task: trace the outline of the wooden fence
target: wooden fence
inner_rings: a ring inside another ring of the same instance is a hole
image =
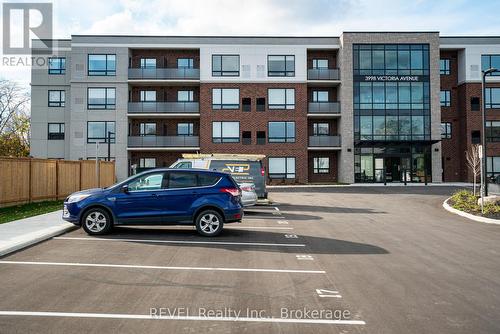
[[[36,201],[63,199],[68,195],[76,191],[92,188],[109,186],[115,183],[115,162],[99,161],[99,172],[96,171],[96,162],[92,160],[83,160],[77,161],[46,159],[22,158],[8,158],[0,157],[0,207],[8,206]]]

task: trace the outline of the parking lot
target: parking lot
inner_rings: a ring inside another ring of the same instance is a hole
[[[113,234],[100,238],[90,237],[79,229],[0,259],[0,332],[119,332],[257,333],[499,333],[500,327],[497,317],[500,312],[500,226],[471,222],[441,209],[442,202],[454,189],[450,187],[327,187],[313,188],[276,189],[271,192],[273,205],[252,208],[246,211],[243,223],[227,225],[223,235],[213,239],[201,237],[191,227],[118,227]]]

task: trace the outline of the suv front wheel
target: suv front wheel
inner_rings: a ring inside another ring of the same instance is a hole
[[[82,218],[82,224],[81,224],[83,228],[87,234],[92,235],[102,235],[108,233],[112,227],[112,223],[111,218],[107,211],[103,209],[99,208],[92,208],[85,212]]]
[[[222,232],[223,228],[224,221],[221,215],[217,211],[211,210],[203,210],[196,218],[195,225],[198,233],[204,236],[217,236]]]

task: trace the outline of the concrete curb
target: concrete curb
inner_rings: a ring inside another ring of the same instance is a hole
[[[472,187],[472,184],[466,183],[429,183],[426,185],[423,183],[408,183],[406,186],[402,183],[388,183],[385,185],[382,183],[355,183],[353,184],[319,184],[285,185],[267,185],[266,188],[271,189],[299,188],[327,188],[331,187],[338,188],[343,188],[350,187],[354,188],[359,187],[404,187],[408,188],[415,187]]]
[[[19,237],[14,238],[13,240],[0,248],[0,257],[4,256],[8,254],[38,243],[72,230],[79,228],[71,223],[66,223],[58,226],[51,227],[47,228],[34,232],[25,234]]]
[[[442,207],[446,210],[450,212],[461,216],[472,220],[489,224],[493,224],[500,225],[500,220],[496,219],[487,218],[470,214],[456,209],[452,207],[448,204],[448,200],[451,198],[449,198],[444,201]]]

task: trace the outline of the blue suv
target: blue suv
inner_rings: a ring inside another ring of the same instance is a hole
[[[124,181],[104,189],[91,189],[71,194],[64,202],[63,219],[81,226],[89,235],[101,235],[110,232],[114,225],[149,225],[162,224],[169,225],[180,224],[195,225],[198,232],[204,236],[215,236],[221,233],[224,223],[241,222],[243,211],[241,203],[241,191],[236,183],[228,173],[199,170],[165,169],[154,169],[131,177]]]

